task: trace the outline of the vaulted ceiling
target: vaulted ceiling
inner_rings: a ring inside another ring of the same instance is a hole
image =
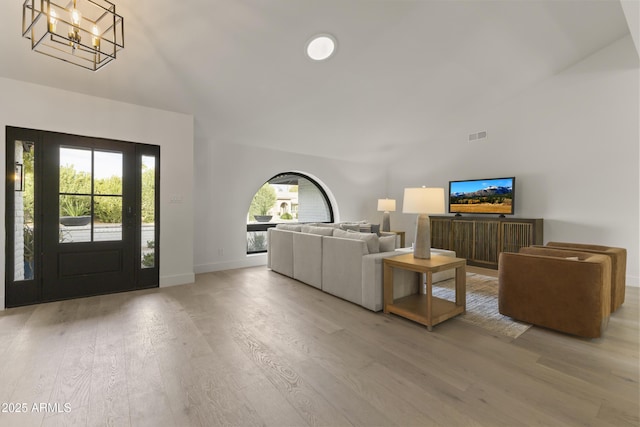
[[[28,40],[21,38],[22,0],[5,0],[0,7],[0,76],[151,107],[191,114],[195,117],[197,140],[236,143],[316,155],[367,153],[373,159],[395,146],[427,140],[438,132],[441,125],[501,101],[562,70],[629,33],[619,0],[531,0],[527,1],[441,0],[113,0],[125,21],[125,48],[114,62],[96,74],[30,51]],[[305,43],[316,33],[330,33],[338,39],[338,53],[326,62],[313,62],[304,55]]]

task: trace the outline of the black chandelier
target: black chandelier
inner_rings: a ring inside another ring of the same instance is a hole
[[[97,71],[115,59],[118,51],[124,48],[124,24],[123,17],[117,14],[115,4],[105,0],[71,0],[64,6],[49,0],[26,0],[23,6],[23,18],[22,31],[23,37],[31,40],[31,49],[40,53],[93,71]]]

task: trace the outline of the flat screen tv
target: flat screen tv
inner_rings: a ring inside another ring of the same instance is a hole
[[[514,214],[514,199],[515,177],[509,177],[505,178],[480,179],[460,181],[449,181],[449,212],[459,214],[463,213],[476,214],[487,214],[510,215]]]

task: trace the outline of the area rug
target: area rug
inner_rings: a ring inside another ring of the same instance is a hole
[[[515,339],[527,330],[532,325],[514,320],[509,317],[501,315],[498,310],[498,278],[473,273],[467,273],[466,282],[466,313],[456,317],[461,320],[478,326],[489,331]],[[455,301],[455,283],[454,278],[433,284],[432,292],[434,296],[448,300]]]

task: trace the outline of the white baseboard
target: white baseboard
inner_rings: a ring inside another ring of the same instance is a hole
[[[253,255],[248,255],[245,259],[215,263],[203,264],[194,266],[194,270],[196,274],[242,268],[260,266],[267,264],[267,254],[257,254]]]
[[[195,273],[186,273],[184,274],[169,276],[164,276],[160,277],[160,282],[159,287],[164,288],[162,287],[167,287],[180,285],[194,283],[195,281]]]
[[[632,276],[626,276],[626,284],[627,286],[636,287],[640,287],[640,277]]]

